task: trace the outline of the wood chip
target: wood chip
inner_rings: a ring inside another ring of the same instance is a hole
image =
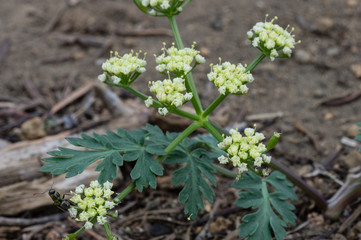
[[[268,113],[256,114],[246,116],[245,119],[248,121],[256,121],[269,120],[271,119],[283,117],[286,114],[283,112],[276,112],[272,113]]]
[[[314,135],[315,134],[313,134],[304,127],[301,123],[297,122],[294,125],[295,128],[299,131],[303,133],[308,137],[309,137],[313,145],[317,152],[320,152],[321,151],[318,141]]]
[[[361,63],[356,63],[358,64],[353,64],[350,66],[350,70],[352,71],[356,78],[361,78]]]
[[[86,83],[86,84],[81,86],[67,97],[63,100],[59,102],[52,107],[50,111],[51,114],[55,114],[56,113],[63,108],[73,102],[77,99],[81,97],[91,90],[94,86],[95,82],[93,80],[92,82]]]

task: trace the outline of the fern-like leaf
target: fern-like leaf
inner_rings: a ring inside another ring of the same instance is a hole
[[[275,171],[269,176],[263,179],[257,175],[251,172],[245,175],[238,181],[233,183],[232,187],[246,191],[240,193],[239,198],[236,202],[236,205],[240,207],[247,208],[258,209],[257,211],[243,217],[242,222],[239,227],[239,237],[246,237],[250,240],[256,240],[260,239],[267,240],[272,240],[272,233],[277,240],[283,239],[286,234],[285,227],[289,224],[294,225],[296,217],[292,211],[295,207],[286,200],[296,200],[297,198],[291,183],[287,181],[285,177],[282,173]],[[267,184],[272,185],[276,190],[276,192],[270,193]]]
[[[210,202],[213,202],[214,192],[208,181],[214,186],[216,185],[216,181],[214,174],[215,170],[212,164],[212,160],[209,156],[209,152],[201,148],[197,148],[192,151],[191,148],[197,145],[197,141],[192,139],[187,138],[182,142],[180,147],[173,151],[164,162],[164,164],[180,164],[185,163],[185,166],[175,171],[172,180],[174,186],[185,184],[183,188],[179,194],[178,201],[185,205],[184,210],[185,214],[189,216],[193,220],[197,215],[199,210],[204,210],[204,202],[202,196]]]
[[[150,186],[156,188],[156,176],[163,175],[163,168],[153,157],[153,155],[165,155],[164,148],[169,144],[169,140],[158,127],[147,125],[146,129],[128,130],[119,129],[115,132],[108,131],[103,135],[93,133],[93,137],[82,133],[80,138],[69,138],[67,139],[72,145],[95,150],[96,151],[84,151],[67,148],[63,148],[59,147],[60,150],[49,152],[52,157],[42,159],[48,163],[41,167],[40,172],[48,172],[56,175],[66,173],[66,177],[72,177],[83,172],[86,167],[100,159],[103,160],[96,166],[96,171],[99,171],[98,181],[102,183],[112,180],[117,177],[117,167],[123,165],[123,161],[137,161],[131,172],[132,179],[135,180],[138,191],[142,191],[144,187]]]

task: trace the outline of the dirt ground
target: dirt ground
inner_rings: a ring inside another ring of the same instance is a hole
[[[263,21],[267,12],[271,17],[278,16],[278,25],[295,27],[296,40],[303,41],[296,48],[291,59],[264,60],[253,72],[255,81],[249,85],[250,91],[246,96],[232,96],[216,110],[224,126],[236,126],[243,122],[251,126],[255,123],[269,137],[275,132],[282,132],[282,137],[273,154],[280,160],[301,176],[314,171],[314,165],[332,154],[338,147],[342,146],[341,154],[334,160],[332,175],[344,182],[350,170],[360,166],[361,156],[356,147],[341,144],[341,138],[354,138],[358,131],[357,124],[361,119],[361,0],[295,0],[291,1],[263,0],[250,1],[240,0],[203,0],[191,2],[177,19],[185,47],[196,41],[197,47],[206,58],[207,63],[196,68],[194,76],[204,108],[218,95],[218,91],[206,78],[210,63],[217,63],[220,56],[226,62],[249,64],[258,54],[258,50],[250,46],[246,33],[256,22]],[[147,16],[138,10],[131,0],[72,0],[68,6],[64,1],[20,0],[0,1],[0,103],[11,102],[15,104],[30,103],[40,95],[44,101],[28,108],[25,112],[10,111],[12,105],[1,104],[0,128],[1,146],[24,139],[19,126],[25,121],[22,115],[41,116],[70,93],[84,84],[95,80],[101,72],[101,63],[107,58],[111,48],[122,54],[132,49],[147,51],[148,70],[134,83],[136,88],[146,93],[148,81],[161,79],[155,71],[153,54],[159,54],[163,42],[172,43],[173,39],[169,34],[169,25],[166,19]],[[142,194],[133,194],[125,200],[124,205],[134,204],[123,213],[124,217],[147,211],[150,217],[118,222],[113,222],[112,226],[123,239],[195,239],[206,223],[199,220],[208,212],[200,213],[197,224],[190,225],[185,219],[182,208],[177,202],[177,189],[166,185],[157,190],[150,190]],[[297,190],[299,199],[296,203],[297,226],[309,221],[306,226],[290,234],[286,239],[361,239],[361,216],[357,217],[343,233],[337,233],[340,226],[358,206],[358,202],[348,207],[338,220],[329,220],[301,190]],[[233,212],[221,217],[211,226],[204,239],[235,239],[236,226],[245,210],[237,209],[238,215]],[[318,175],[306,180],[326,198],[330,198],[340,186],[329,177]],[[221,199],[221,209],[231,208],[236,195],[228,189],[230,180],[220,177],[215,199]],[[54,115],[59,119],[77,109],[80,103],[76,101]],[[62,234],[75,230],[67,220],[58,223],[54,229]],[[112,115],[99,105],[95,105],[92,116]],[[158,209],[172,209],[176,211],[161,214],[163,220],[156,219]],[[36,235],[31,239],[57,239],[46,236],[48,230]],[[129,99],[130,95],[118,89],[112,89],[123,99]],[[60,129],[46,131],[46,135],[64,130]],[[84,233],[83,239],[97,238]],[[22,239],[20,233],[11,239]],[[38,95],[33,92],[31,87],[38,89]],[[45,110],[39,113],[39,104]],[[168,216],[178,220],[167,221]],[[86,117],[82,117],[78,122],[82,122]],[[209,204],[208,211],[213,207]],[[215,225],[221,226],[218,230]]]

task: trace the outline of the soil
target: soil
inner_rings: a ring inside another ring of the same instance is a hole
[[[282,137],[274,152],[274,156],[300,175],[312,172],[316,163],[320,163],[341,146],[341,138],[346,137],[353,139],[358,132],[357,122],[361,121],[361,98],[357,98],[361,89],[361,0],[276,1],[204,0],[191,2],[177,19],[185,47],[196,41],[197,47],[206,58],[207,63],[197,67],[194,77],[204,108],[218,96],[218,91],[206,78],[210,63],[217,63],[219,58],[234,63],[249,64],[258,54],[258,50],[250,46],[246,33],[256,22],[263,21],[267,12],[271,17],[278,16],[278,25],[294,27],[296,39],[303,42],[295,47],[292,59],[264,60],[253,72],[255,81],[249,85],[250,91],[246,96],[232,96],[218,108],[215,114],[223,116],[223,125],[233,127],[245,122],[251,127],[255,122],[268,138],[275,132],[282,132]],[[170,45],[174,38],[167,36],[169,25],[166,19],[147,16],[140,12],[130,0],[72,0],[67,7],[64,1],[48,1],[0,0],[0,101],[25,104],[35,101],[34,93],[26,87],[26,83],[34,86],[45,100],[39,114],[39,104],[19,113],[1,105],[0,134],[4,144],[20,141],[27,137],[20,133],[24,115],[41,116],[71,92],[90,81],[94,81],[101,72],[101,64],[107,57],[110,49],[117,50],[121,55],[133,49],[147,51],[148,70],[135,83],[135,88],[146,92],[148,81],[162,79],[154,70],[153,55],[161,53],[162,41]],[[132,194],[123,202],[124,206],[136,203],[123,213],[123,218],[147,211],[149,216],[123,222],[122,226],[112,221],[112,227],[124,239],[195,239],[206,223],[199,220],[213,208],[210,203],[197,219],[199,224],[191,226],[186,220],[181,206],[177,202],[177,189],[169,185],[169,178],[162,177],[157,190],[148,190],[141,194]],[[361,239],[361,216],[357,217],[342,233],[337,233],[340,226],[358,206],[357,202],[348,207],[337,220],[329,220],[302,191],[297,189],[299,199],[296,204],[297,226],[309,220],[308,225],[288,235],[287,239]],[[237,223],[247,210],[237,209],[237,213],[232,212],[213,221],[204,239],[236,239]],[[330,173],[344,182],[350,170],[360,166],[361,158],[355,147],[343,146],[341,153],[331,165],[335,170]],[[326,198],[330,198],[340,186],[326,175],[304,178]],[[231,208],[237,194],[228,188],[231,181],[219,176],[216,197],[221,202],[219,209]],[[75,229],[65,220],[34,235],[32,239],[54,239]],[[152,36],[130,36],[126,34],[132,31],[142,32],[147,29],[164,29],[165,33]],[[80,103],[76,101],[57,113],[57,119],[76,110]],[[71,37],[90,37],[93,42],[64,40],[64,36]],[[280,116],[253,120],[258,114],[276,113]],[[112,89],[123,99],[129,99],[130,95],[119,89]],[[112,114],[96,106],[93,115]],[[21,239],[21,229],[9,239]],[[341,97],[341,102],[328,104],[334,97]],[[91,235],[83,234],[81,239],[94,239]],[[353,95],[357,97],[348,101],[343,97]],[[160,209],[174,210],[164,213],[156,213]],[[33,138],[41,137],[46,134],[37,132]],[[50,24],[58,13],[59,17],[55,24]],[[97,234],[104,234],[102,230],[98,230]],[[65,127],[53,131],[62,131]]]

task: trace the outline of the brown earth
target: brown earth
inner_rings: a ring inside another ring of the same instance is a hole
[[[314,163],[319,163],[341,145],[340,141],[342,137],[354,138],[358,131],[356,123],[361,121],[361,79],[361,0],[273,1],[204,0],[192,2],[177,19],[185,46],[190,46],[194,40],[207,60],[206,64],[199,66],[194,75],[204,108],[218,95],[217,89],[206,78],[210,63],[217,63],[220,56],[223,61],[249,63],[259,54],[247,40],[246,33],[256,22],[263,21],[266,13],[279,17],[278,24],[285,27],[289,24],[295,28],[296,40],[300,39],[302,43],[297,45],[292,58],[273,61],[266,59],[253,71],[255,81],[249,85],[250,91],[246,96],[232,96],[216,110],[222,117],[223,125],[233,126],[247,120],[248,125],[257,124],[268,137],[274,132],[282,132],[282,137],[274,152],[276,157],[300,175],[312,172]],[[146,93],[148,81],[161,79],[154,69],[153,54],[159,54],[163,42],[170,44],[173,40],[168,31],[169,25],[166,19],[146,16],[136,8],[130,0],[72,0],[68,6],[63,2],[46,1],[0,0],[0,103],[10,102],[14,105],[0,105],[1,116],[0,123],[2,141],[0,146],[27,138],[19,124],[9,127],[11,123],[18,121],[25,114],[46,116],[45,112],[74,90],[95,79],[101,72],[100,64],[107,58],[110,48],[124,54],[131,49],[147,51],[148,69],[135,83],[136,88]],[[204,226],[204,222],[190,228],[177,201],[178,190],[169,185],[169,177],[160,179],[158,190],[148,190],[141,194],[134,194],[124,201],[124,205],[136,203],[123,213],[122,224],[113,221],[112,228],[125,239],[194,239]],[[335,233],[359,203],[349,206],[339,219],[332,221],[323,215],[310,199],[298,190],[300,200],[296,202],[297,225],[312,219],[307,226],[289,235],[288,239],[361,239],[361,216],[357,217],[343,233]],[[219,224],[211,224],[205,239],[237,239],[232,234],[245,211],[238,208],[238,214],[233,213],[213,221]],[[332,165],[339,170],[330,172],[344,182],[349,170],[360,166],[361,157],[354,147],[344,146],[341,154]],[[68,221],[54,223],[54,228],[44,229],[30,239],[53,239],[75,229]],[[306,180],[329,199],[339,187],[332,179],[321,175]],[[220,177],[216,195],[220,202],[220,209],[231,207],[236,194],[228,189],[230,181]],[[36,98],[26,85],[30,83],[45,100],[24,112],[10,111],[17,104],[31,103]],[[76,101],[55,114],[54,120],[76,111],[80,103]],[[112,115],[96,100],[90,123],[98,116]],[[254,115],[280,112],[281,117],[251,121]],[[126,218],[148,210],[149,216],[133,220]],[[328,107],[326,100],[351,95],[351,99],[344,98]],[[112,89],[123,99],[129,99],[129,95],[118,89]],[[173,209],[160,215],[162,220],[156,218],[158,209]],[[20,229],[9,239],[21,239]],[[207,204],[206,211],[200,214],[199,219],[213,208]],[[146,29],[155,35],[133,36],[138,33],[148,33]],[[46,133],[36,132],[34,138],[43,137]],[[91,235],[83,234],[83,239],[92,239]],[[144,103],[134,100],[142,109]],[[86,121],[88,117],[81,117],[78,122]],[[52,131],[63,131],[63,126]],[[97,233],[105,235],[102,229]],[[169,215],[174,220],[166,220]]]

